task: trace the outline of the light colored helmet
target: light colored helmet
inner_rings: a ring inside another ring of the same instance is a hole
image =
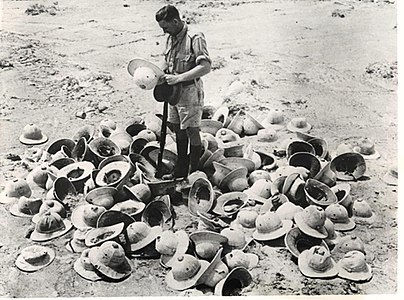
[[[136,85],[145,90],[149,90],[153,89],[156,85],[159,79],[157,75],[151,68],[145,67],[140,67],[138,68],[137,68],[133,75],[133,79]]]

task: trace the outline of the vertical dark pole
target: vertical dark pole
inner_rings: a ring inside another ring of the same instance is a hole
[[[160,151],[158,156],[157,167],[157,172],[156,177],[161,178],[162,174],[162,164],[163,152],[165,147],[166,133],[167,126],[168,110],[168,102],[164,101],[163,111],[163,115],[161,131],[160,138]]]

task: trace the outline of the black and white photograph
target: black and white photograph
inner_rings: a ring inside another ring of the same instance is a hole
[[[278,298],[282,296],[336,298],[344,296],[399,298],[399,214],[398,171],[399,167],[398,0],[0,0],[0,298],[201,297],[240,296]]]

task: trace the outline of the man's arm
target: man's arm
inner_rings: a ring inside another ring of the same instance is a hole
[[[201,77],[207,74],[211,71],[211,64],[209,61],[205,60],[201,60],[197,66],[196,66],[192,69],[184,73],[175,75],[170,74],[166,74],[165,73],[164,78],[170,86],[181,82],[193,80]]]

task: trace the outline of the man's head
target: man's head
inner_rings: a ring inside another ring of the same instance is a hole
[[[175,35],[179,33],[182,29],[184,25],[179,15],[178,11],[174,6],[170,5],[166,5],[156,12],[156,20],[159,24],[159,25],[163,30],[164,33],[168,33],[171,35]]]

